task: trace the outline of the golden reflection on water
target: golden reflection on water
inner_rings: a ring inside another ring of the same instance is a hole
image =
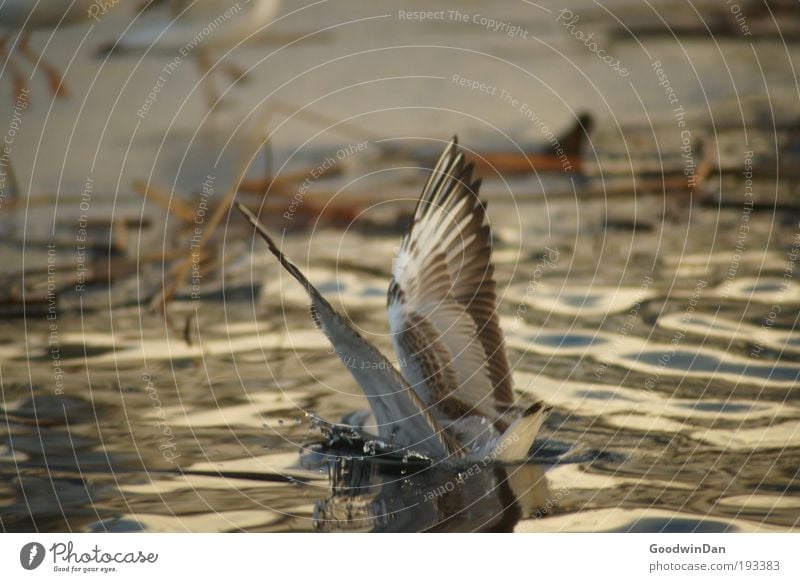
[[[591,231],[547,244],[559,246],[559,260],[529,287],[531,273],[547,252],[536,236],[497,244],[501,312],[520,393],[545,400],[554,407],[529,465],[488,467],[464,480],[458,468],[393,466],[352,455],[337,460],[320,449],[322,437],[307,413],[333,421],[367,403],[309,320],[303,296],[270,265],[253,272],[265,281],[257,301],[206,302],[197,313],[197,333],[190,344],[143,309],[124,307],[113,311],[113,319],[64,314],[60,320],[64,394],[53,393],[46,320],[28,320],[25,338],[13,333],[17,322],[0,322],[5,424],[0,450],[2,526],[8,530],[144,531],[621,531],[753,531],[792,528],[799,518],[800,416],[795,387],[800,370],[800,336],[793,327],[800,300],[797,284],[778,286],[786,252],[779,242],[766,252],[742,257],[734,283],[725,284],[731,254],[680,255],[685,241],[676,236],[657,247],[648,231],[639,245],[625,231],[607,231],[600,246]],[[330,300],[388,352],[383,305],[395,236],[351,234],[323,231],[313,238],[319,255],[302,235],[285,240],[290,254],[311,256],[310,276],[330,294]],[[643,254],[634,266],[603,258],[604,249],[634,248]],[[358,271],[359,249],[374,240],[376,253],[368,274]],[[703,248],[708,234],[701,227],[690,232],[692,248]],[[776,226],[771,241],[791,241],[792,226]],[[691,310],[686,309],[701,278],[705,282]],[[697,209],[692,220],[717,219]],[[494,205],[501,233],[503,207]],[[735,211],[721,218],[736,223]]]

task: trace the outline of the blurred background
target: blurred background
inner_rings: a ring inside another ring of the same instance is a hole
[[[0,249],[0,408],[0,527],[6,530],[130,531],[515,529],[523,531],[765,531],[794,528],[798,520],[800,334],[796,332],[798,309],[800,90],[795,65],[800,49],[800,6],[795,0],[554,2],[394,2],[235,0],[7,0],[0,5]],[[449,504],[414,502],[439,479],[426,474],[403,489],[374,468],[366,472],[297,451],[321,439],[308,411],[330,421],[367,403],[309,320],[300,287],[285,278],[242,219],[229,211],[234,198],[256,211],[304,271],[365,334],[389,352],[384,306],[393,253],[436,156],[455,133],[476,164],[492,222],[501,312],[521,394],[548,400],[555,408],[531,465],[518,468],[510,501],[482,480]],[[413,519],[392,518],[414,506]]]

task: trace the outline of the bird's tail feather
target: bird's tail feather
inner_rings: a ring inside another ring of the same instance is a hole
[[[491,455],[495,460],[502,462],[516,462],[526,460],[535,439],[543,423],[551,409],[540,401],[528,408],[521,417],[514,421],[502,435],[494,446]]]

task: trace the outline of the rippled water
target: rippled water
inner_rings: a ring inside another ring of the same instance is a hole
[[[736,249],[741,210],[688,205],[669,221],[662,221],[659,202],[552,201],[518,194],[514,202],[498,195],[490,202],[502,315],[521,398],[543,398],[554,407],[528,464],[517,466],[474,465],[429,468],[420,459],[362,458],[358,451],[323,448],[324,435],[313,416],[334,421],[367,403],[309,319],[303,292],[257,247],[231,239],[225,267],[227,287],[204,301],[175,301],[167,321],[136,304],[117,301],[107,290],[61,305],[55,333],[46,315],[0,322],[3,430],[0,434],[0,513],[4,530],[139,531],[476,531],[679,531],[778,530],[795,527],[800,517],[800,404],[796,387],[800,371],[800,333],[795,331],[800,295],[792,253],[798,249],[798,216],[754,211],[746,244]],[[287,236],[283,245],[336,305],[388,352],[384,300],[397,235],[324,230]],[[606,217],[634,209],[643,228],[605,228]]]

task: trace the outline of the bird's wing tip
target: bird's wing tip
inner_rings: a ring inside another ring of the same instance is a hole
[[[525,410],[522,414],[523,418],[524,417],[532,416],[540,412],[543,415],[548,415],[552,411],[552,407],[546,404],[542,401],[537,401]]]

